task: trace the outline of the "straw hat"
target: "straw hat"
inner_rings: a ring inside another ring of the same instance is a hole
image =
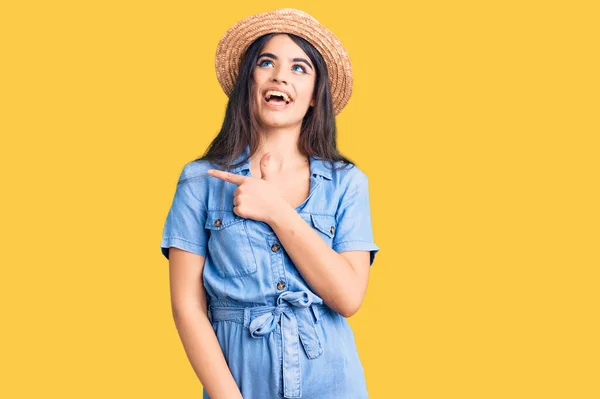
[[[239,70],[242,55],[251,43],[261,36],[270,33],[290,33],[302,37],[312,44],[324,58],[327,66],[330,86],[332,94],[334,111],[336,115],[344,108],[351,96],[353,79],[350,60],[345,48],[334,34],[322,25],[312,16],[300,10],[289,8],[283,8],[261,13],[247,17],[233,25],[223,36],[217,45],[215,65],[218,80],[226,95],[230,95]]]

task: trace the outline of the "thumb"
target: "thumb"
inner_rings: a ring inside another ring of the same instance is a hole
[[[261,159],[260,163],[261,179],[265,180],[269,180],[270,176],[270,170],[269,165],[270,163],[271,153],[265,153]]]

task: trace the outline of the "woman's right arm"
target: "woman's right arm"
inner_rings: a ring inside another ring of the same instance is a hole
[[[227,364],[207,314],[206,296],[202,276],[205,260],[203,256],[172,247],[169,250],[169,269],[172,312],[176,326],[187,356],[194,370],[211,399],[243,398]]]

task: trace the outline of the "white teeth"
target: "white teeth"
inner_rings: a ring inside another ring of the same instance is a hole
[[[283,97],[284,101],[288,102],[290,101],[290,97],[285,93],[280,91],[272,90],[270,90],[266,92],[265,98],[269,101],[271,97],[275,95]]]

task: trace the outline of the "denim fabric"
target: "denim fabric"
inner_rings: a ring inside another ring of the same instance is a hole
[[[237,185],[207,175],[207,169],[222,169],[208,160],[186,163],[179,178],[173,201],[165,222],[161,245],[162,254],[168,259],[169,247],[173,246],[205,257],[203,276],[211,322],[229,367],[245,399],[292,398],[330,399],[343,398],[347,399],[368,397],[362,365],[358,355],[352,330],[346,319],[325,304],[311,289],[298,271],[270,226],[264,222],[243,218],[233,213],[233,193]],[[296,208],[297,212],[335,252],[355,250],[370,251],[370,265],[379,249],[373,239],[367,177],[356,165],[336,171],[331,170],[327,162],[310,157],[310,189],[308,198]],[[250,162],[246,162],[230,172],[251,177]],[[248,147],[236,162],[249,153]],[[204,399],[209,398],[204,390]]]

